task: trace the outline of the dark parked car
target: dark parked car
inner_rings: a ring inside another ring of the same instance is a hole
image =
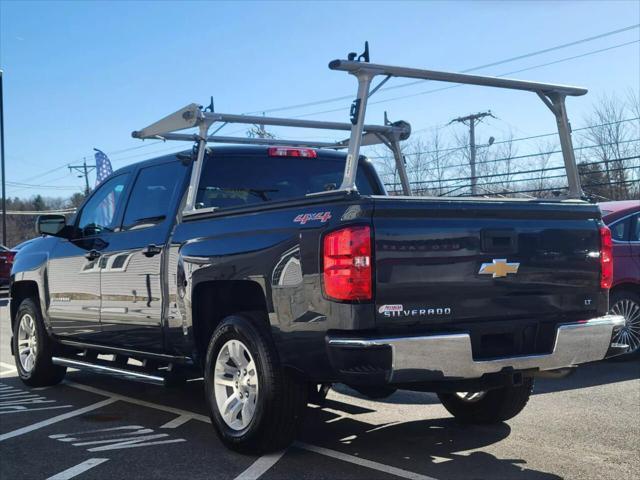
[[[9,287],[11,270],[16,256],[19,251],[38,239],[34,238],[22,242],[10,249],[0,244],[0,289],[5,289]]]
[[[8,248],[3,245],[0,245],[0,289],[8,288],[10,279],[10,274],[15,254],[15,251]]]
[[[604,220],[611,230],[613,243],[614,271],[613,284],[610,297],[611,312],[625,317],[626,323],[625,327],[618,332],[617,340],[630,344],[630,353],[620,358],[628,358],[637,357],[640,353],[640,200],[632,200],[628,201],[606,202],[600,204]]]

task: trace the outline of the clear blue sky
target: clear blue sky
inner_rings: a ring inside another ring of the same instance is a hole
[[[372,62],[459,71],[640,23],[640,2],[636,1],[531,2],[184,2],[0,2],[0,64],[5,73],[5,128],[8,181],[59,187],[8,187],[8,195],[29,196],[38,193],[49,196],[67,196],[83,183],[63,165],[81,162],[85,155],[91,162],[93,146],[108,153],[115,168],[181,147],[173,144],[147,146],[117,153],[142,144],[129,133],[191,102],[206,103],[213,94],[217,111],[232,113],[255,112],[355,93],[355,81],[345,74],[328,70],[327,62],[362,48],[364,40],[370,41]],[[371,105],[367,118],[369,122],[382,122],[382,112],[387,109],[391,118],[409,120],[415,130],[446,124],[451,118],[490,108],[500,119],[483,124],[478,136],[502,138],[511,129],[517,137],[550,132],[556,127],[548,111],[534,95],[466,87]],[[640,48],[634,44],[512,75],[516,78],[581,85],[590,89],[588,96],[569,100],[568,107],[574,128],[579,127],[595,99],[605,94],[623,95],[630,89],[640,89]],[[640,30],[633,30],[477,72],[498,75],[638,40]],[[318,114],[315,118],[347,121],[349,100],[273,113],[280,116],[296,116],[336,109],[341,110]],[[377,93],[375,101],[427,91],[441,85],[425,84]],[[314,138],[334,137],[332,133],[316,132]],[[223,133],[240,133],[237,126],[230,126]],[[299,138],[304,134],[298,131],[287,136]],[[395,79],[388,86],[403,82]]]

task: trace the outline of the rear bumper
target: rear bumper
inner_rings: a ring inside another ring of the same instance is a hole
[[[615,331],[623,326],[625,321],[623,316],[608,315],[583,322],[563,324],[558,327],[552,353],[521,356],[478,361],[473,358],[470,335],[464,333],[431,335],[427,336],[372,338],[347,338],[329,337],[327,340],[333,367],[343,374],[350,375],[357,372],[359,376],[366,376],[366,369],[345,372],[344,366],[335,363],[345,358],[345,353],[356,352],[365,358],[370,351],[376,358],[384,354],[390,359],[388,368],[377,362],[376,372],[379,379],[383,369],[386,382],[403,383],[458,379],[476,379],[484,375],[506,371],[541,370],[554,370],[603,359],[624,352],[627,347],[612,344],[612,338]]]

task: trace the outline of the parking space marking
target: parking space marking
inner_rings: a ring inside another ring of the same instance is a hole
[[[42,406],[40,405],[56,403],[56,400],[51,400],[30,391],[22,390],[9,385],[0,384],[0,415],[18,413],[66,408],[72,408],[72,405],[52,405]]]
[[[180,417],[188,417],[188,419],[181,422],[181,424],[192,419],[206,423],[210,423],[210,419],[208,416],[173,407],[146,401],[112,392],[86,385],[73,382],[65,382],[64,385],[91,393],[97,394],[140,406],[142,406],[176,414]],[[176,427],[167,427],[171,429]]]
[[[244,471],[233,480],[255,480],[259,478],[278,462],[286,452],[286,450],[282,450],[282,451],[264,455],[259,458]]]
[[[17,370],[15,366],[4,362],[0,362],[0,367],[4,368],[5,370],[1,372],[0,373],[0,378],[14,377],[17,376]]]
[[[0,442],[18,436],[43,428],[55,423],[66,420],[100,408],[118,401],[116,398],[109,398],[76,410],[71,411],[36,423],[4,434],[0,434]]]
[[[106,400],[72,412],[26,427],[8,433],[0,436],[0,441],[17,436],[84,413],[101,407],[117,401],[121,401],[158,410],[176,414],[176,418],[164,424],[159,428],[176,428],[191,420],[195,420],[209,424],[211,420],[208,416],[173,407],[142,400],[78,383],[65,381],[64,385],[80,390],[108,397]],[[301,449],[392,475],[412,480],[438,480],[431,477],[377,462],[357,457],[337,451],[296,441],[294,446]],[[279,461],[286,452],[285,450],[280,452],[261,456],[248,468],[234,480],[246,480],[259,478]],[[95,451],[101,448],[97,447],[88,451]],[[166,443],[165,439],[157,443]],[[179,441],[184,441],[184,439],[172,439]]]
[[[154,434],[154,430],[137,425],[130,425],[117,427],[64,434],[58,434],[50,435],[49,438],[63,442],[73,442],[72,445],[82,447],[86,446],[101,445],[96,447],[88,448],[87,451],[92,452],[123,449],[185,442],[187,440],[182,438],[173,439],[166,433]]]
[[[81,474],[88,470],[109,460],[105,458],[92,458],[59,473],[53,476],[48,478],[47,480],[68,480]]]
[[[333,450],[304,443],[300,442],[295,442],[293,446],[301,449],[340,460],[364,467],[411,480],[437,480],[434,478],[399,468],[390,466],[377,462],[361,458]]]
[[[174,419],[162,425],[160,428],[176,428],[182,425],[187,422],[193,418],[192,415],[180,415]]]

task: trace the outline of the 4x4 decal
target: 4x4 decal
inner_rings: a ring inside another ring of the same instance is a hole
[[[297,215],[293,220],[295,223],[299,223],[303,225],[310,221],[320,221],[321,223],[325,223],[332,217],[331,212],[327,211],[328,212],[324,212],[306,213]]]

